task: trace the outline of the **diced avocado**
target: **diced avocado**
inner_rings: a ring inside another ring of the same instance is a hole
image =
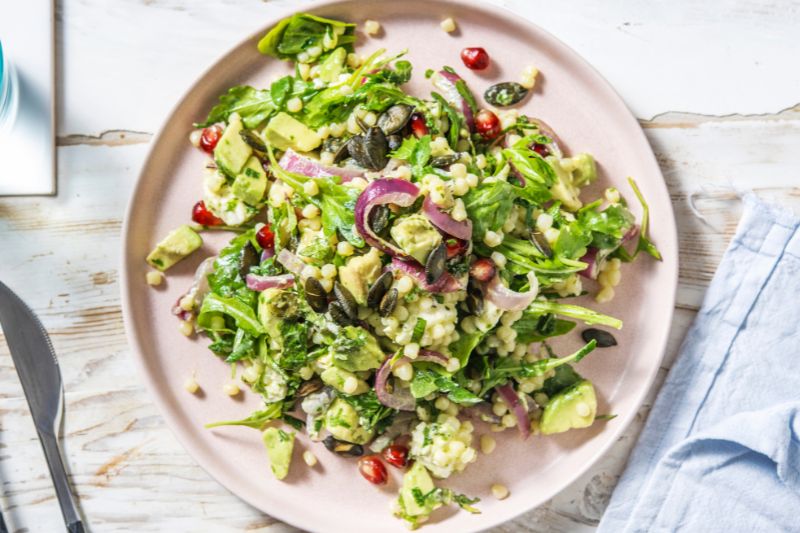
[[[338,82],[338,79],[347,56],[347,52],[343,47],[339,47],[334,50],[322,64],[319,73],[319,78],[324,82],[328,83],[336,81]]]
[[[434,227],[426,217],[418,214],[414,214],[398,218],[391,230],[390,234],[395,241],[405,252],[413,257],[423,265],[425,265],[429,254],[432,250],[442,242],[442,236]]]
[[[283,479],[287,476],[290,464],[295,438],[295,432],[287,433],[280,429],[273,427],[269,427],[262,433],[263,441],[267,451],[273,473],[278,480]]]
[[[332,364],[340,368],[352,372],[363,371],[379,368],[386,358],[377,341],[369,332],[360,327],[346,326],[337,337],[332,346]]]
[[[573,163],[576,167],[572,174],[573,176],[573,184],[577,187],[581,188],[590,185],[597,179],[597,170],[595,160],[592,155],[586,153],[582,153],[572,158]]]
[[[597,411],[596,397],[592,383],[588,380],[582,380],[553,396],[546,405],[540,423],[540,429],[543,434],[561,433],[573,428],[582,428],[590,426],[593,422]],[[585,402],[589,409],[589,414],[581,416],[578,411],[578,405]]]
[[[286,113],[282,112],[271,119],[264,131],[265,138],[268,143],[277,148],[284,151],[290,148],[304,152],[312,151],[320,146],[321,140],[318,134],[314,131],[309,129],[303,124]]]
[[[282,337],[279,329],[279,325],[282,319],[270,310],[275,307],[275,303],[283,305],[283,299],[296,299],[297,297],[295,293],[273,288],[274,289],[267,289],[260,293],[258,297],[258,316],[267,331],[270,348],[278,351],[282,350]]]
[[[187,225],[183,225],[169,233],[165,239],[157,244],[156,248],[148,255],[146,259],[148,263],[161,271],[166,270],[201,246],[203,241],[196,231]]]
[[[415,462],[411,469],[404,474],[403,485],[400,491],[400,502],[406,516],[414,517],[429,514],[430,510],[425,506],[420,506],[414,497],[413,489],[419,489],[419,494],[426,495],[436,488],[426,468],[420,462]]]
[[[237,176],[232,186],[232,191],[235,196],[251,206],[255,206],[261,202],[266,191],[267,181],[267,177],[258,158],[251,156],[247,161],[243,168],[241,173]]]
[[[344,384],[347,378],[352,377],[358,379],[358,384],[356,390],[351,394],[354,395],[362,394],[369,391],[371,389],[364,380],[359,379],[353,372],[342,369],[335,366],[331,366],[323,371],[320,376],[323,382],[329,385],[338,391],[344,393]]]
[[[339,275],[341,282],[352,294],[358,303],[363,306],[366,305],[366,299],[370,287],[378,278],[381,274],[382,265],[379,250],[372,248],[369,253],[363,256],[353,258],[344,266],[339,268]]]
[[[245,143],[240,134],[243,128],[242,121],[238,114],[233,113],[229,118],[228,125],[218,143],[214,151],[214,157],[217,165],[224,174],[231,178],[236,178],[241,172],[244,166],[251,156],[253,151],[251,147]]]
[[[577,211],[582,207],[582,203],[579,198],[579,189],[575,186],[571,175],[562,168],[558,159],[552,156],[547,156],[546,160],[558,177],[558,182],[549,188],[554,200],[560,200],[567,211]]]
[[[371,431],[367,431],[359,425],[359,416],[357,411],[349,404],[341,398],[337,398],[331,405],[327,411],[324,418],[324,427],[336,438],[340,440],[357,444],[367,444],[372,438],[374,433]]]

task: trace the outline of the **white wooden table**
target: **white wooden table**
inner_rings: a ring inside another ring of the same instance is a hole
[[[209,63],[275,13],[303,4],[286,0],[57,0],[56,31],[57,52],[58,196],[0,199],[0,277],[26,300],[40,316],[58,353],[66,389],[65,450],[71,469],[71,480],[90,531],[284,532],[296,530],[256,511],[219,486],[184,452],[153,407],[133,367],[122,324],[118,284],[121,217],[153,132],[185,89]],[[699,3],[689,0],[662,2],[631,0],[540,2],[494,0],[546,28],[590,61],[620,92],[642,124],[656,154],[670,190],[679,225],[681,256],[680,282],[672,334],[662,368],[640,415],[615,447],[583,477],[544,506],[497,529],[493,532],[590,532],[599,521],[656,394],[699,307],[708,284],[735,229],[742,209],[731,189],[710,189],[695,195],[695,205],[708,219],[707,225],[690,213],[686,197],[701,185],[745,187],[800,211],[800,70],[796,69],[800,48],[800,5],[756,0]],[[63,524],[45,462],[5,343],[0,341],[0,478],[3,486],[1,506],[12,533],[63,531]]]

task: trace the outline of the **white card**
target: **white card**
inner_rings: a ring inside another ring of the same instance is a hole
[[[0,140],[0,195],[51,195],[56,193],[54,118],[54,43],[53,0],[0,0],[0,39],[4,54],[13,65],[17,75],[16,89],[19,97],[19,105],[15,121],[10,132]]]

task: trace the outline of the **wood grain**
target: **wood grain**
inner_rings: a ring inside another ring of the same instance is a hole
[[[71,478],[90,531],[290,532],[296,530],[259,513],[222,488],[186,455],[150,402],[133,367],[122,325],[117,275],[122,215],[152,132],[187,85],[218,55],[273,13],[288,8],[290,1],[230,0],[226,2],[66,0],[57,4],[59,107],[58,197],[0,199],[1,280],[24,297],[48,329],[59,358],[67,392],[63,434]],[[616,0],[602,9],[587,0],[532,12],[527,2],[516,0],[503,3],[549,29],[597,66],[620,91],[639,117],[657,157],[672,197],[680,238],[680,279],[675,317],[662,369],[638,417],[613,449],[593,468],[546,505],[495,529],[493,533],[552,532],[589,532],[598,523],[661,384],[668,373],[736,226],[742,209],[737,193],[749,190],[800,212],[800,190],[796,182],[797,148],[800,144],[800,75],[785,66],[799,44],[795,33],[798,5],[742,2],[725,12],[681,0],[666,12],[657,3]],[[50,532],[64,529],[49,476],[6,345],[0,339],[0,478],[3,483],[2,508],[12,532]],[[716,38],[759,27],[755,40],[734,42],[719,65],[711,65],[698,50],[710,50]],[[687,81],[702,67],[706,86],[700,89]],[[689,196],[706,221],[697,218],[689,208]],[[744,45],[755,42],[753,50],[734,58]],[[751,64],[771,52],[768,64]]]

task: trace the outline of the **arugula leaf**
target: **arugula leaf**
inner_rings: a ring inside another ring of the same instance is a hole
[[[238,272],[238,261],[242,248],[255,234],[254,229],[232,239],[227,247],[222,249],[219,256],[214,263],[214,272],[208,275],[209,285],[213,293],[225,298],[236,297],[246,303],[254,305],[256,298],[255,293],[246,287]]]
[[[210,329],[211,318],[221,313],[229,316],[234,319],[237,326],[253,336],[258,336],[266,333],[264,327],[256,316],[252,306],[249,306],[240,300],[233,298],[223,298],[212,292],[205,297],[198,319],[198,324],[205,329]]]
[[[578,259],[582,257],[586,254],[586,248],[592,241],[592,237],[591,232],[584,231],[579,222],[575,221],[562,226],[558,238],[553,246],[553,252],[561,259]]]
[[[378,399],[374,389],[362,394],[352,396],[337,392],[337,395],[353,407],[359,414],[360,419],[359,423],[366,431],[370,431],[375,427],[379,433],[391,424],[395,414],[394,410],[382,404]]]
[[[540,342],[548,338],[564,335],[573,330],[576,326],[575,322],[558,319],[552,314],[538,314],[525,311],[520,319],[511,326],[518,333],[516,341],[528,344],[534,342]]]
[[[555,368],[555,375],[545,380],[542,389],[534,392],[541,392],[545,394],[549,397],[552,397],[556,394],[582,380],[583,379],[574,369],[570,364],[565,364]]]
[[[240,328],[237,332],[234,341],[232,350],[226,359],[226,362],[230,362],[232,363],[244,358],[252,358],[254,353],[255,345],[255,340],[253,336],[248,333],[243,329]]]
[[[291,76],[286,76],[274,82],[273,82],[270,88],[270,96],[274,105],[277,107],[283,107],[292,91],[292,84],[295,79]]]
[[[247,128],[252,129],[271,116],[276,111],[276,106],[273,102],[269,90],[257,90],[249,86],[229,88],[228,94],[220,96],[220,105],[214,106],[205,123],[193,124],[197,128],[203,128],[222,121],[227,122],[229,117],[232,113],[237,113],[242,117],[243,125]]]
[[[396,70],[384,69],[382,72],[388,82],[398,86],[405,84],[411,79],[412,71],[412,67],[411,63],[405,60],[400,61],[396,61],[394,65]]]
[[[522,274],[532,271],[550,276],[567,277],[573,273],[586,269],[588,264],[563,257],[556,256],[547,260],[536,247],[526,240],[517,239],[506,234],[502,243],[492,249],[487,246],[482,242],[473,241],[474,250],[480,254],[489,257],[494,250],[504,255],[508,260],[506,270],[511,269],[515,264],[521,268],[518,273]]]
[[[283,402],[275,402],[267,405],[265,409],[254,412],[247,418],[240,420],[236,420],[216,422],[204,425],[207,429],[220,426],[246,426],[256,429],[260,429],[268,422],[281,416],[283,409]]]
[[[423,335],[426,328],[427,322],[424,318],[418,317],[412,334],[411,343],[419,343]]]
[[[495,366],[489,369],[487,375],[482,384],[482,389],[479,396],[483,396],[494,387],[504,385],[510,377],[521,377],[526,378],[542,376],[549,370],[570,362],[578,362],[586,355],[594,350],[596,345],[596,341],[592,340],[588,344],[578,351],[571,355],[560,359],[553,358],[540,360],[532,363],[528,363],[523,360],[516,362],[511,357],[499,358],[495,361]]]
[[[488,333],[477,330],[473,333],[469,334],[460,331],[459,339],[451,343],[448,347],[451,353],[451,357],[455,357],[459,360],[461,369],[462,368],[466,367],[472,353],[475,348],[479,345],[482,340]]]
[[[448,400],[461,404],[471,405],[482,402],[483,400],[446,377],[433,370],[415,368],[414,375],[412,379],[411,386],[412,393],[416,398],[421,391],[431,389],[424,396],[439,389],[440,392],[447,393]]]
[[[537,203],[546,202],[553,198],[549,188],[559,181],[550,165],[535,152],[524,147],[517,148],[503,149],[502,155],[525,179],[525,187],[515,187],[515,191],[522,197]]]
[[[309,260],[307,261],[316,265],[316,266],[321,267],[331,262],[334,256],[334,252],[330,244],[326,239],[316,238],[311,244],[298,252],[299,255]]]
[[[280,359],[278,361],[279,366],[284,369],[296,372],[306,366],[309,361],[307,357],[308,351],[308,323],[294,320],[283,320],[278,323],[278,328],[281,335],[283,348]]]
[[[448,134],[448,142],[452,149],[455,150],[457,145],[462,127],[463,115],[454,109],[445,98],[436,92],[431,93],[432,98],[440,104],[443,110],[449,118],[450,122],[450,128]]]
[[[321,46],[326,33],[330,27],[346,27],[344,35],[338,36],[337,44],[348,44],[356,40],[353,36],[355,25],[305,14],[296,14],[280,22],[259,42],[258,49],[262,53],[276,57],[282,60],[295,59],[297,54],[315,45]],[[350,50],[352,53],[352,45],[350,45]]]
[[[649,208],[633,179],[629,177],[628,180],[641,204],[643,209],[642,222],[636,249],[633,255],[630,255],[624,247],[619,247],[616,251],[611,254],[611,257],[619,258],[624,262],[630,262],[634,261],[640,252],[644,251],[656,259],[661,260],[660,254],[646,235],[649,215]]]
[[[563,304],[553,301],[544,301],[534,300],[525,311],[534,314],[541,314],[550,313],[582,320],[588,325],[600,324],[613,327],[620,330],[622,326],[622,321],[596,312],[588,309],[573,305]]]
[[[418,140],[414,146],[409,159],[408,160],[412,167],[412,174],[416,182],[419,180],[425,175],[425,166],[430,158],[431,148],[431,135],[425,135]]]
[[[474,514],[480,514],[480,511],[470,506],[481,501],[480,498],[471,499],[466,496],[461,494],[457,494],[452,497],[453,501],[457,503],[462,509]]]
[[[461,96],[466,102],[472,113],[476,116],[478,112],[478,106],[477,101],[473,93],[468,87],[463,79],[458,79],[455,83],[455,87]]]
[[[392,157],[399,159],[409,160],[418,142],[416,138],[412,136],[404,139],[402,145],[395,151],[389,154]]]
[[[516,195],[512,186],[501,180],[490,183],[484,183],[472,189],[462,197],[468,217],[473,223],[473,242],[482,243],[487,230],[498,231],[506,221],[513,207],[513,202]]]
[[[358,188],[341,185],[341,176],[331,176],[319,178],[313,178],[283,170],[276,161],[271,147],[268,147],[268,154],[272,164],[271,169],[277,176],[292,187],[306,202],[314,205],[319,208],[322,214],[323,231],[326,238],[333,236],[337,229],[351,245],[361,248],[365,244],[363,240],[353,229],[355,221],[355,206],[358,196],[361,192]],[[311,179],[317,183],[319,194],[312,196],[305,193],[303,185]]]
[[[599,200],[582,208],[577,214],[577,220],[584,230],[594,232],[600,233],[620,239],[623,237],[623,230],[632,226],[635,221],[635,217],[631,214],[629,210],[620,204],[612,205],[601,211],[596,210],[603,201]]]
[[[306,422],[288,414],[285,413],[280,416],[280,420],[289,425],[293,428],[298,431],[303,431]]]

